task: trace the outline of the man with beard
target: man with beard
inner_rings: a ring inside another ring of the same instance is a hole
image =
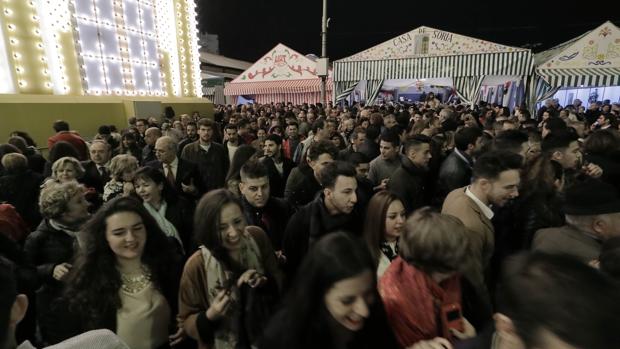
[[[522,156],[506,151],[491,151],[479,157],[473,167],[473,179],[471,185],[451,191],[443,202],[442,214],[449,214],[458,218],[469,231],[471,250],[471,257],[464,268],[464,273],[476,290],[480,299],[490,306],[490,297],[485,281],[485,276],[488,272],[489,262],[494,252],[495,242],[494,229],[491,219],[495,216],[491,206],[502,207],[510,200],[518,196],[518,187],[520,183],[520,171],[522,164]]]
[[[180,156],[182,151],[185,146],[198,140],[197,127],[196,123],[192,121],[188,121],[186,127],[186,137],[182,140],[179,143],[178,148],[178,156]]]
[[[400,197],[408,214],[421,207],[428,204],[429,195],[426,191],[427,186],[428,164],[431,158],[430,147],[430,138],[422,135],[419,135],[407,141],[404,147],[405,155],[402,159],[402,164],[392,175],[387,185],[389,191]]]
[[[267,168],[272,195],[276,197],[283,197],[287,180],[291,171],[296,166],[293,162],[283,156],[282,147],[282,138],[276,134],[270,134],[265,140],[265,144],[263,149],[264,155],[262,162],[265,166]]]
[[[319,239],[330,232],[343,231],[357,235],[361,233],[362,216],[360,211],[356,192],[357,186],[356,171],[352,164],[340,161],[327,163],[318,174],[323,189],[321,193],[312,201],[298,210],[291,218],[285,230],[283,244],[283,253],[286,258],[285,271],[290,283],[309,248]]]

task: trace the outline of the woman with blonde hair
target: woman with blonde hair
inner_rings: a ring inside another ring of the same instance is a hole
[[[60,158],[53,163],[52,168],[52,174],[51,179],[62,183],[70,181],[76,181],[84,175],[85,171],[79,160],[73,157],[67,156]]]
[[[121,154],[112,158],[110,162],[109,168],[111,180],[104,185],[103,200],[107,202],[117,196],[121,195],[126,197],[135,192],[133,182],[134,177],[138,167],[138,161],[134,156],[126,154]]]

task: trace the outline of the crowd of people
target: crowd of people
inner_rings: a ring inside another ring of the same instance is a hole
[[[620,346],[620,216],[620,105],[592,102],[586,111],[578,101],[564,108],[551,99],[533,117],[526,108],[511,109],[484,103],[475,106],[443,105],[434,99],[410,105],[293,105],[289,103],[216,107],[214,118],[189,115],[130,119],[123,129],[103,124],[92,138],[85,139],[65,121],[55,121],[46,159],[26,130],[14,131],[0,150],[0,348],[165,348],[397,348],[420,349],[471,348],[523,349],[580,348],[604,349]]]

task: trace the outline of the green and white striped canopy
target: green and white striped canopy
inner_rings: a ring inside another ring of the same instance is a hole
[[[595,29],[567,42],[535,55],[536,73],[551,87],[609,86],[620,85],[620,29],[612,23],[607,21]]]
[[[533,69],[533,57],[530,50],[501,45],[490,42],[443,31],[427,27],[420,27],[355,55],[334,62],[334,81],[349,81],[395,79],[414,79],[496,75],[515,75],[522,76],[531,74]]]

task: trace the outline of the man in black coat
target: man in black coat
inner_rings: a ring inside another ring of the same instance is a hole
[[[201,185],[205,192],[215,189],[221,188],[225,186],[225,180],[230,164],[229,159],[224,146],[218,143],[212,142],[215,127],[212,121],[208,119],[202,119],[198,122],[199,130],[198,128],[199,140],[188,145],[183,149],[181,159],[183,159],[196,164],[201,178]]]
[[[251,160],[242,166],[240,173],[241,180],[239,188],[243,198],[243,209],[249,225],[253,225],[261,227],[268,235],[276,252],[281,255],[282,243],[282,238],[289,219],[293,213],[292,206],[284,199],[273,197],[270,192],[270,183],[266,166],[259,161]]]
[[[406,142],[404,146],[405,156],[402,160],[402,164],[393,174],[388,182],[388,190],[400,197],[408,214],[421,207],[428,204],[430,200],[427,191],[427,185],[428,163],[431,158],[430,147],[430,139],[422,135],[418,135]]]
[[[323,185],[322,193],[311,202],[301,208],[291,218],[285,230],[283,244],[283,253],[286,259],[286,263],[284,269],[289,282],[293,279],[297,270],[309,248],[319,239],[330,232],[339,231],[344,231],[360,236],[363,222],[363,215],[358,206],[356,191],[357,187],[356,172],[352,164],[340,161],[336,161],[325,165],[319,174]]]
[[[155,144],[155,152],[158,160],[152,161],[145,165],[162,171],[173,188],[180,194],[184,195],[189,200],[197,200],[205,191],[201,184],[203,184],[196,165],[186,160],[181,159],[177,157],[177,142],[169,136],[165,136],[158,139]]]
[[[455,133],[454,139],[455,143],[455,147],[453,151],[443,162],[439,170],[439,174],[436,197],[436,202],[442,203],[445,198],[452,190],[466,186],[471,183],[473,160],[473,154],[480,149],[480,139],[482,132],[479,128],[473,127],[465,127]]]
[[[156,160],[155,150],[154,148],[156,140],[162,136],[162,133],[160,129],[156,127],[152,127],[147,129],[145,133],[145,137],[144,139],[146,144],[143,149],[142,154],[142,159],[139,159],[141,164],[145,164],[151,161]]]
[[[318,180],[318,174],[325,165],[335,160],[337,156],[337,149],[330,140],[322,140],[312,144],[309,148],[306,156],[307,162],[292,170],[288,178],[285,189],[284,194],[285,199],[292,205],[296,207],[302,206],[310,202],[315,198],[317,194],[322,188]]]
[[[269,179],[271,196],[282,198],[284,194],[286,183],[291,171],[295,166],[294,162],[284,157],[282,151],[282,138],[276,134],[270,134],[265,140],[265,144],[263,150],[265,157],[261,160],[267,170]]]
[[[87,187],[94,188],[99,194],[103,194],[103,188],[110,179],[110,174],[107,166],[111,156],[110,144],[103,140],[94,140],[91,145],[89,150],[90,160],[82,162],[85,172],[81,180],[82,183]]]

